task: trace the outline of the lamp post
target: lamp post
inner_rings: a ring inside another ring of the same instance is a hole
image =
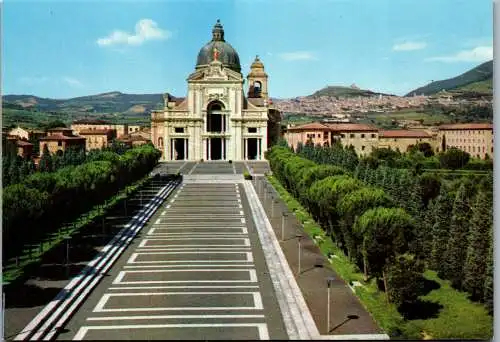
[[[282,213],[282,217],[281,224],[282,222],[281,229],[281,241],[284,241],[285,222],[285,218],[287,215],[288,214],[284,212]]]
[[[300,275],[301,271],[301,243],[302,235],[300,234],[296,234],[296,238],[298,239],[298,275]]]
[[[63,237],[65,238],[64,239],[66,244],[66,256],[65,260],[66,266],[66,271],[69,276],[69,262],[70,264],[69,256],[70,242],[71,236],[67,235]]]
[[[332,284],[335,279],[336,278],[332,276],[327,278],[327,334],[331,333],[330,332],[330,292],[331,286]]]

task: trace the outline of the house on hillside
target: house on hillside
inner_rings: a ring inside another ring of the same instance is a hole
[[[72,129],[68,128],[54,128],[47,131],[48,135],[40,139],[40,157],[43,153],[44,148],[46,145],[50,153],[56,154],[61,154],[67,149],[71,147],[85,150],[86,146],[86,141],[85,137],[77,136],[73,135]]]

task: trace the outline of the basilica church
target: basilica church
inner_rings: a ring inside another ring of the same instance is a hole
[[[202,47],[198,54],[195,70],[188,78],[188,93],[186,98],[174,98],[167,94],[164,97],[164,109],[152,111],[152,122],[151,137],[154,144],[162,153],[162,160],[187,160],[191,161],[210,160],[262,160],[267,149],[279,137],[281,116],[280,112],[273,108],[268,92],[268,78],[263,64],[257,56],[251,66],[247,78],[247,92],[245,97],[245,79],[241,72],[240,59],[234,48],[225,41],[224,30],[218,19],[212,31],[212,40]]]

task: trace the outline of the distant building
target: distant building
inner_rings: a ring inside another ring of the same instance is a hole
[[[390,148],[393,150],[398,150],[402,152],[406,152],[412,146],[414,146],[420,143],[429,143],[433,150],[436,150],[436,141],[431,134],[425,131],[409,130],[380,130],[379,133],[379,148]]]
[[[493,125],[488,123],[476,123],[443,125],[436,128],[429,127],[416,130],[412,129],[402,130],[380,130],[374,126],[354,123],[341,124],[320,123],[316,122],[297,126],[288,126],[284,137],[289,146],[297,147],[299,143],[305,144],[311,142],[316,145],[331,145],[338,141],[344,146],[353,145],[358,155],[367,155],[375,148],[385,148],[398,149],[402,152],[406,152],[410,146],[425,142],[429,143],[435,152],[443,151],[451,147],[455,147],[464,151],[476,158],[484,158],[487,154],[492,160],[493,156]]]
[[[16,136],[27,141],[32,139],[35,138],[40,138],[47,135],[46,134],[45,132],[41,130],[35,130],[25,129],[19,126],[13,129],[11,129],[8,133],[8,135],[15,136]]]
[[[55,154],[60,154],[64,152],[68,148],[72,147],[85,150],[86,145],[86,141],[84,137],[78,136],[73,135],[72,129],[68,128],[54,128],[47,131],[48,135],[40,139],[40,157],[43,153],[44,148],[46,145],[50,153]]]
[[[378,144],[378,129],[371,125],[351,123],[343,123],[333,124],[327,123],[323,124],[319,123],[312,123],[288,128],[285,134],[285,138],[290,146],[297,147],[299,143],[305,144],[311,142],[316,145],[326,146],[331,145],[338,141],[344,146],[348,146],[352,145],[355,149],[358,155],[363,155],[371,152]]]
[[[95,149],[101,149],[109,146],[116,137],[116,129],[89,129],[87,130],[80,130],[78,134],[86,139],[86,150],[89,151]]]
[[[17,136],[6,136],[3,142],[5,145],[3,150],[4,156],[8,153],[15,153],[19,156],[26,158],[31,158],[33,154],[33,144],[21,139]]]
[[[442,125],[438,127],[439,131],[437,136],[438,142],[437,147],[437,151],[444,151],[451,147],[455,147],[468,153],[472,156],[478,158],[484,158],[487,154],[491,160],[493,157],[493,148],[494,144],[493,137],[493,125],[490,123],[466,123],[462,124],[454,124]]]
[[[97,130],[105,130],[112,129],[116,131],[116,136],[119,136],[130,133],[129,132],[130,127],[134,128],[140,126],[130,126],[128,124],[114,124],[108,121],[95,119],[82,119],[73,121],[71,128],[78,136],[80,131]]]

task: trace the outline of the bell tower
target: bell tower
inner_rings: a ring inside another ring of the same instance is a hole
[[[268,75],[265,73],[263,64],[260,60],[258,56],[256,56],[255,59],[250,68],[250,72],[247,77],[248,85],[249,85],[247,98],[262,98],[266,101],[269,101],[268,94]]]

